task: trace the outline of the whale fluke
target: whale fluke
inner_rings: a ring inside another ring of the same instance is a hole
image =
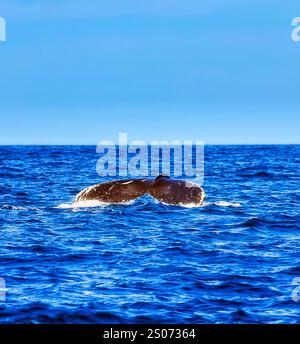
[[[93,185],[81,191],[75,198],[75,202],[87,200],[95,200],[107,203],[123,203],[140,197],[148,193],[150,195],[159,201],[162,202],[173,205],[202,205],[205,197],[205,194],[202,188],[196,184],[188,181],[174,180],[167,176],[162,175],[153,180],[145,179],[137,179],[119,180]]]

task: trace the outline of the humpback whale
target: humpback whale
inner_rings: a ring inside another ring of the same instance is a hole
[[[202,205],[205,197],[205,192],[200,186],[192,182],[172,179],[167,176],[161,175],[153,180],[145,179],[139,179],[117,180],[93,185],[83,190],[76,196],[75,201],[76,202],[88,200],[94,200],[106,203],[123,203],[137,198],[147,194],[151,195],[152,197],[161,202],[173,205]]]

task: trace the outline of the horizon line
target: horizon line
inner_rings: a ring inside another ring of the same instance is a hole
[[[265,146],[281,146],[296,145],[300,145],[300,143],[211,143],[205,144],[204,142],[204,146],[258,146],[256,145]],[[31,144],[19,144],[21,143],[13,144],[5,144],[0,143],[0,147],[5,147],[12,146],[10,147],[21,146],[92,146],[90,147],[99,145],[97,144],[85,144],[69,143],[71,144],[62,143],[52,144],[54,143],[48,144],[43,143],[39,144],[35,143]],[[119,146],[118,143],[117,146]],[[131,144],[127,145],[128,146]],[[151,144],[146,144],[149,145]]]

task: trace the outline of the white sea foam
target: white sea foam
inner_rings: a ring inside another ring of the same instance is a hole
[[[1,209],[12,210],[28,210],[27,208],[19,206],[14,206],[9,204],[5,204],[1,206]]]
[[[134,200],[117,203],[113,203],[103,202],[96,200],[86,200],[76,201],[76,200],[72,203],[63,203],[55,207],[57,209],[74,209],[92,207],[106,207],[110,205],[132,205],[136,200],[135,198]],[[214,202],[205,202],[201,205],[196,203],[186,203],[188,204],[180,203],[172,206],[178,206],[186,208],[199,208],[213,205],[223,207],[241,207],[241,204],[237,202],[219,201]],[[149,199],[158,205],[160,203],[168,206],[173,205],[158,200],[149,195]]]
[[[59,205],[54,208],[59,209],[73,209],[91,207],[106,207],[113,204],[118,205],[130,205],[134,203],[134,200],[125,202],[126,201],[119,203],[113,203],[103,202],[96,200],[84,200],[82,201],[76,201],[72,203],[64,203]]]
[[[222,201],[219,201],[215,202],[204,202],[203,206],[209,206],[214,205],[224,207],[241,207],[241,203],[235,202]]]
[[[204,205],[201,205],[197,203],[189,203],[185,204],[181,203],[178,203],[177,206],[180,206],[186,208],[200,208]],[[166,204],[169,205],[171,204]]]
[[[163,204],[167,206],[172,206],[188,208],[197,208],[202,207],[202,205],[195,203],[191,203],[183,204],[185,203],[172,204],[166,203],[162,201],[159,201],[155,200],[155,203],[159,204]]]
[[[55,208],[60,209],[70,209],[86,207],[90,207],[105,206],[109,205],[109,203],[100,202],[96,200],[86,200],[84,201],[77,201],[73,203],[63,203],[55,207]]]

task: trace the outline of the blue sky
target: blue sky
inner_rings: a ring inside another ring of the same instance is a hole
[[[299,129],[300,125],[300,42],[293,42],[291,38],[292,27],[291,22],[294,17],[300,17],[300,5],[298,0],[287,1],[179,0],[102,0],[71,1],[57,0],[0,0],[0,16],[5,18],[7,23],[7,42],[0,42],[0,144],[94,144],[103,139],[116,139],[119,132],[128,132],[128,139],[203,140],[208,144],[300,143]]]

